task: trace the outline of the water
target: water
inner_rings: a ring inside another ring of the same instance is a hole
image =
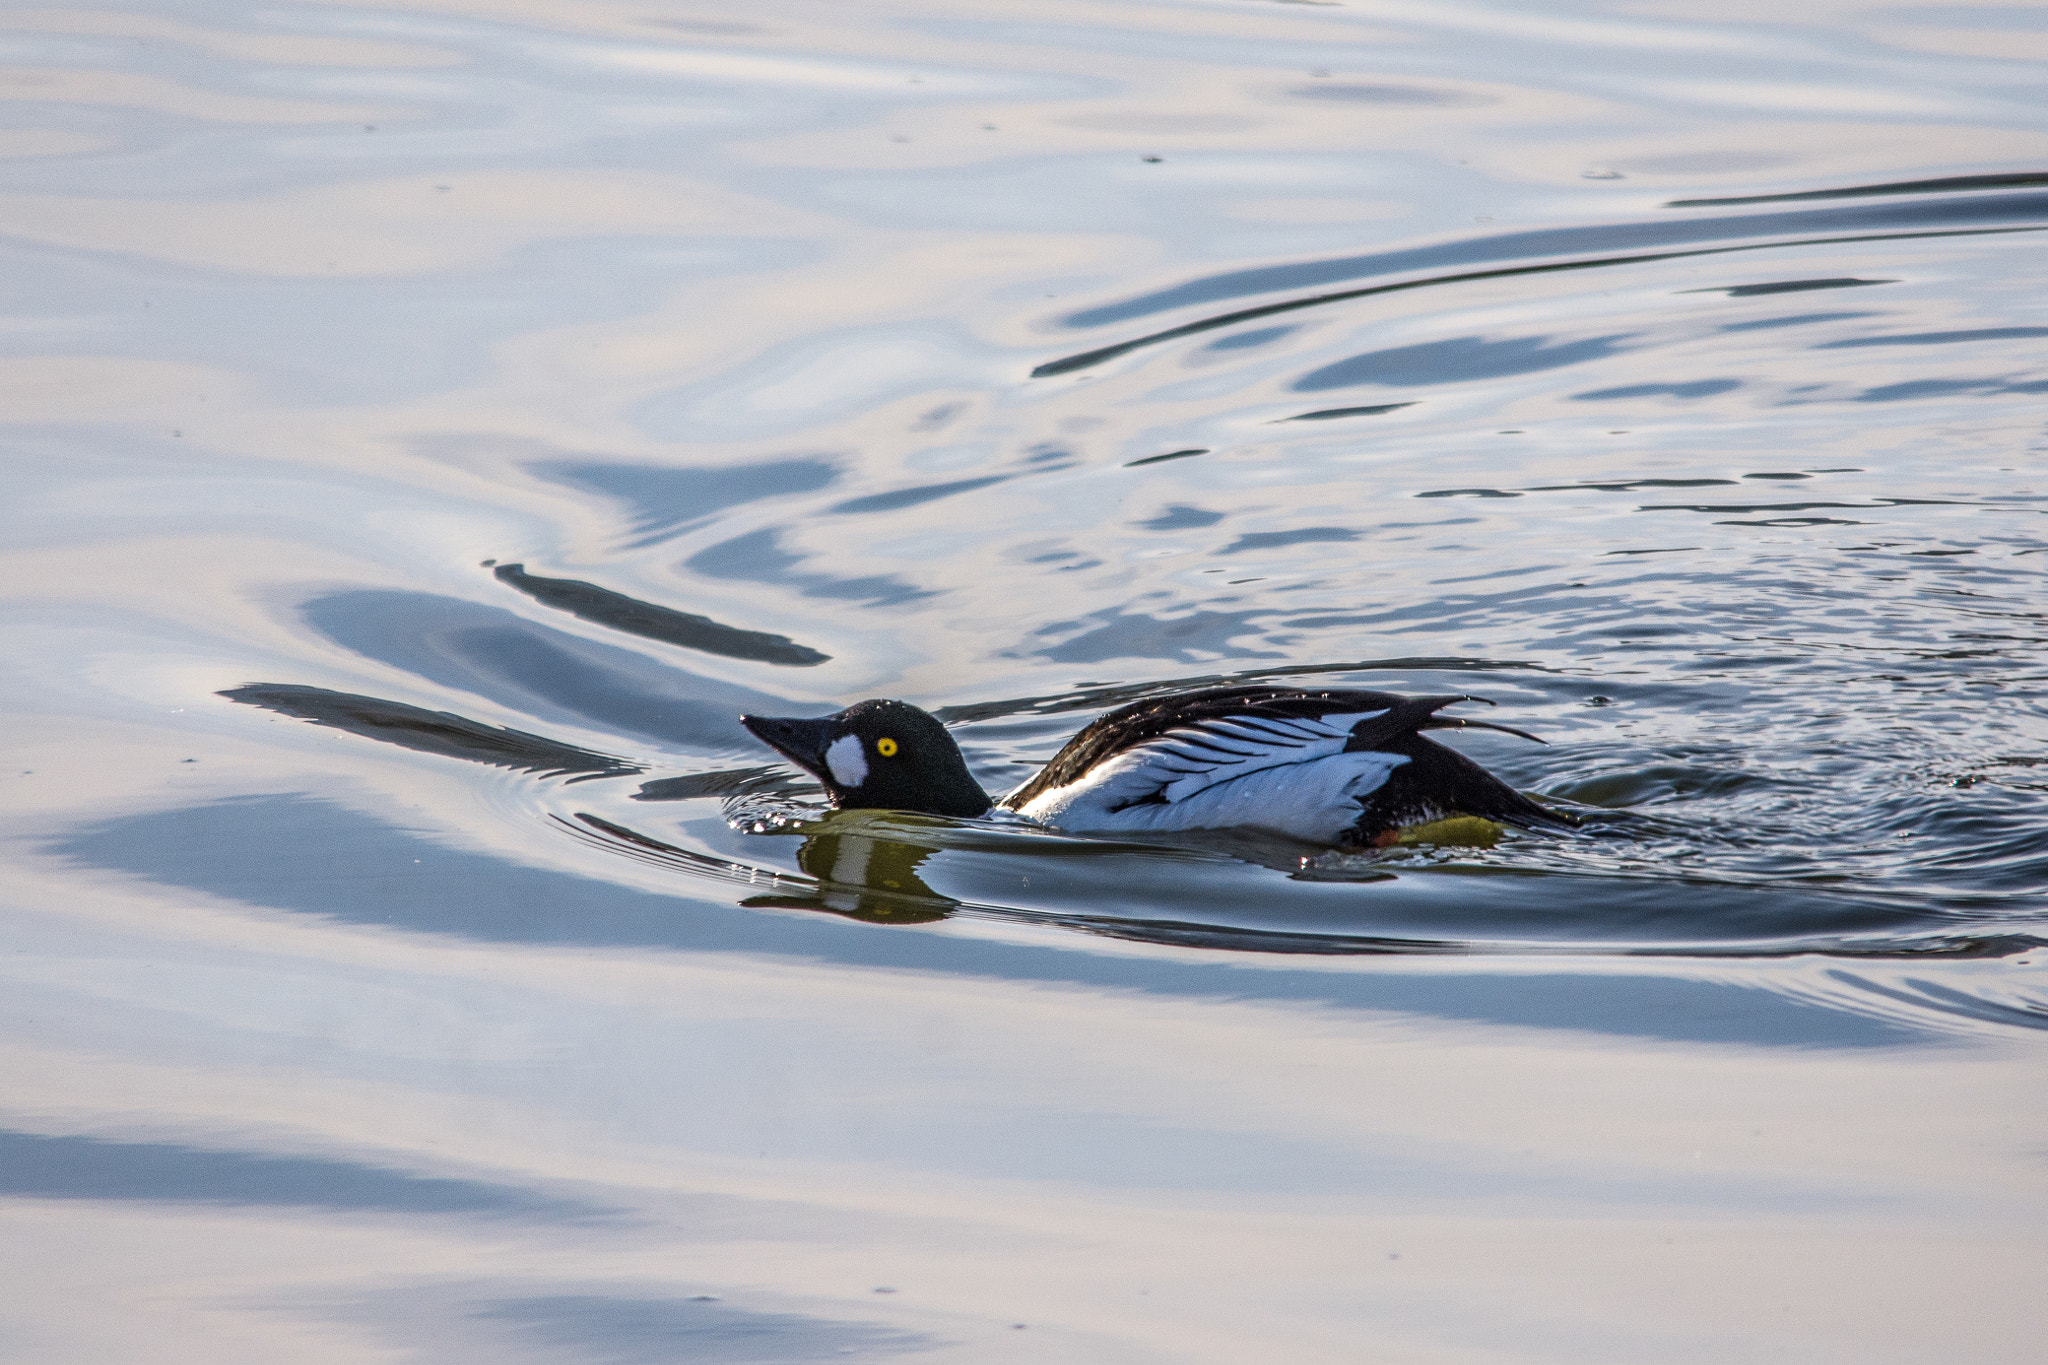
[[[0,1177],[9,1265],[0,1344],[19,1359],[647,1361],[2017,1359],[2039,1288],[2048,652],[2041,585],[2048,339],[2040,15],[2020,6],[1900,10],[1252,3],[781,6],[773,11],[407,4],[18,12],[0,18],[10,72],[0,233],[15,297],[0,363],[7,446],[8,846]],[[1580,833],[1342,855],[1242,833],[1130,844],[894,815],[831,815],[736,722],[897,695],[942,714],[990,791],[1014,787],[1093,714],[1156,690],[1245,677],[1477,695],[1547,745],[1476,732],[1448,742],[1587,820]]]

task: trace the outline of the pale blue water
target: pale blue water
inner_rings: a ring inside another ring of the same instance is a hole
[[[14,298],[0,346],[9,686],[0,1050],[0,1356],[25,1360],[645,1362],[2010,1360],[2025,1356],[2040,1282],[2048,718],[2043,715],[2048,25],[2037,8],[1168,3],[784,6],[771,9],[386,3],[1,14],[0,237]],[[1480,695],[1548,745],[1478,734],[1451,741],[1514,783],[1583,812],[1583,833],[1348,856],[1228,834],[1136,845],[895,816],[816,819],[816,795],[736,723],[896,695],[946,717],[986,787],[1010,788],[1102,709],[1170,687],[1243,676]]]

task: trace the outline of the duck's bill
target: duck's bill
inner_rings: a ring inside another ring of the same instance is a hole
[[[835,737],[835,727],[829,719],[778,718],[741,715],[740,723],[759,739],[798,766],[823,781],[830,781],[825,758],[825,750]]]

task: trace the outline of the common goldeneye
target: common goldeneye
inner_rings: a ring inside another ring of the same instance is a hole
[[[1132,833],[1249,827],[1326,845],[1369,846],[1390,842],[1398,828],[1463,814],[1521,826],[1570,826],[1577,822],[1524,797],[1460,754],[1422,737],[1423,729],[1483,728],[1536,739],[1510,727],[1438,716],[1437,711],[1467,696],[1406,697],[1373,691],[1238,685],[1143,700],[1104,714],[1075,735],[1037,775],[995,803],[971,776],[957,743],[933,715],[902,701],[873,699],[816,720],[741,716],[751,733],[821,780],[834,806],[973,818],[998,805],[1031,822],[1066,831]]]

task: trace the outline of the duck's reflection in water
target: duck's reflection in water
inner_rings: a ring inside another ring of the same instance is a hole
[[[745,906],[820,910],[874,923],[913,924],[944,920],[963,903],[932,890],[918,872],[936,850],[884,837],[877,831],[854,828],[836,828],[807,835],[796,856],[799,868],[818,883],[814,893],[806,895],[772,895],[747,898],[740,903]]]

